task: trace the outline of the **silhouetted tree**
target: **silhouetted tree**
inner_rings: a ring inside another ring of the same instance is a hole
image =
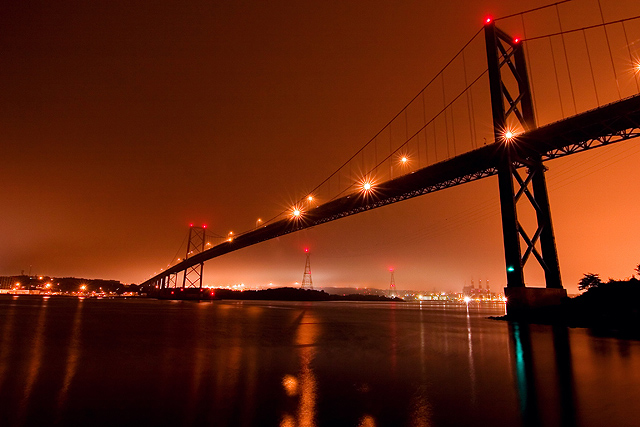
[[[578,285],[578,289],[581,290],[597,287],[603,283],[598,274],[590,273],[586,273],[583,278],[579,281]]]
[[[640,264],[638,264],[635,269],[635,271],[640,277]]]

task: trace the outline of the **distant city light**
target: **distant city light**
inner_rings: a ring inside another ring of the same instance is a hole
[[[465,296],[463,300],[464,300],[464,302],[468,304],[470,303],[472,299],[468,296]]]

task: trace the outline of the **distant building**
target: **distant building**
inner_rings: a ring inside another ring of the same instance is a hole
[[[491,300],[495,299],[495,294],[491,294],[488,278],[486,282],[484,289],[483,287],[481,278],[479,281],[479,286],[475,288],[475,284],[472,278],[470,286],[464,286],[462,291],[463,297],[467,297],[473,300]]]

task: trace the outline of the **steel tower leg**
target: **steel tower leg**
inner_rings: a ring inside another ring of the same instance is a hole
[[[538,206],[536,210],[538,224],[542,226],[540,237],[540,243],[544,264],[546,287],[562,289],[560,271],[554,232],[552,224],[545,174],[544,173],[545,168],[540,160],[535,165],[536,169],[532,179],[532,184],[535,200]]]
[[[507,309],[525,309],[558,301],[566,292],[562,287],[545,177],[545,169],[539,156],[535,157],[528,154],[517,137],[517,133],[534,129],[536,123],[525,57],[522,43],[495,27],[495,23],[491,21],[485,24],[485,35],[495,142],[501,143],[501,160],[498,166],[498,175],[507,279],[506,293],[508,300]],[[547,292],[541,292],[537,289],[525,288],[523,268],[530,258],[536,259],[544,271]],[[524,195],[536,213],[537,227],[534,234],[529,235],[518,220],[517,204]],[[522,177],[518,169],[526,167],[526,176]],[[526,251],[522,252],[521,241],[526,245]],[[502,68],[508,78],[503,80]]]
[[[500,200],[505,257],[507,280],[507,287],[525,287],[521,254],[520,239],[518,228],[517,214],[513,184],[513,175],[511,162],[508,156],[501,163],[498,169],[498,176]]]
[[[518,228],[516,202],[513,183],[513,167],[511,147],[505,144],[503,147],[502,158],[498,168],[498,176],[505,258],[507,277],[507,287],[525,287],[521,256],[520,239]],[[494,137],[496,141],[504,140],[504,136],[507,125],[506,121],[507,117],[504,106],[503,84],[500,69],[504,63],[501,59],[504,55],[501,39],[506,39],[500,30],[496,29],[494,22],[485,24],[485,38],[488,61],[488,66],[494,133]]]

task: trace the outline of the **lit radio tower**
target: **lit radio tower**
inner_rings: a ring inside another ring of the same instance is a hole
[[[313,289],[312,279],[311,277],[310,260],[310,256],[309,249],[305,247],[306,259],[305,268],[301,285],[301,289]]]
[[[392,298],[397,296],[395,283],[394,274],[394,269],[392,268],[390,269],[391,275],[389,293],[389,297]]]

